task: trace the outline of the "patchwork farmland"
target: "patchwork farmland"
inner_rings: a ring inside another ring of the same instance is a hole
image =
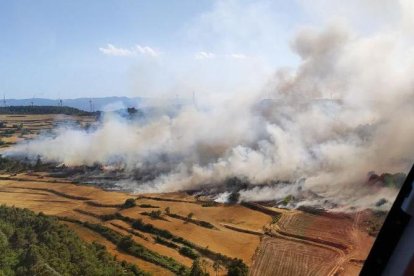
[[[45,171],[11,173],[3,170],[0,176],[0,204],[25,208],[56,217],[74,231],[87,242],[97,242],[103,244],[109,252],[120,260],[135,264],[142,269],[155,275],[174,275],[190,268],[196,256],[200,258],[205,269],[211,275],[226,275],[225,266],[235,258],[242,260],[249,268],[249,275],[357,275],[374,239],[360,221],[370,219],[368,214],[313,214],[308,212],[267,207],[258,203],[246,204],[227,204],[215,203],[188,193],[140,194],[104,190],[94,186],[75,183],[64,177],[55,177]],[[57,115],[6,116],[2,115],[1,119],[5,124],[5,131],[10,134],[3,139],[5,148],[20,140],[29,139],[42,131],[46,131],[56,125]],[[132,244],[141,251],[123,250],[119,245],[119,240],[130,237]],[[70,118],[82,124],[93,123],[94,119],[89,117]],[[221,265],[217,268],[213,265],[218,259]],[[19,128],[12,127],[19,124]]]

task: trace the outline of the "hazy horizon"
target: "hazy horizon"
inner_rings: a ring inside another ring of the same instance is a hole
[[[309,27],[320,29],[334,22],[350,27],[356,35],[374,35],[399,24],[399,17],[407,18],[409,5],[407,1],[397,2],[388,0],[376,1],[331,1],[319,0],[310,4],[303,0],[289,1],[206,1],[150,1],[97,1],[61,3],[55,1],[45,0],[35,2],[29,1],[1,1],[0,6],[0,18],[2,43],[0,43],[0,95],[10,99],[34,98],[68,98],[112,96],[143,97],[162,97],[169,95],[189,98],[194,90],[201,96],[225,97],[258,89],[280,68],[294,68],[300,64],[300,59],[292,45],[298,31]]]

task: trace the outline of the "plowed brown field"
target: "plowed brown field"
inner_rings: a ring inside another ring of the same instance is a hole
[[[300,212],[282,216],[278,223],[281,231],[298,236],[307,237],[318,241],[331,243],[332,246],[338,245],[348,248],[352,246],[352,227],[353,223],[352,219],[339,217],[337,218],[331,216],[327,217],[322,215],[316,215]]]
[[[251,271],[250,275],[255,276],[288,275],[329,275],[336,265],[340,257],[338,252],[320,246],[293,241],[288,239],[271,237],[264,237],[261,244],[260,248],[257,253],[255,264]]]

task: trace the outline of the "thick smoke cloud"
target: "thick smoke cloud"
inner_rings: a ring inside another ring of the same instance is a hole
[[[87,131],[70,128],[60,128],[54,137],[40,137],[32,141],[20,144],[9,150],[6,154],[15,155],[41,156],[44,160],[64,163],[68,165],[91,165],[96,162],[110,166],[121,166],[132,174],[137,171],[154,171],[156,177],[141,181],[131,180],[118,183],[140,192],[167,192],[194,189],[214,189],[236,176],[248,184],[239,190],[241,200],[279,200],[289,195],[303,199],[299,204],[323,205],[329,202],[339,209],[373,207],[382,198],[389,200],[382,208],[388,208],[396,194],[397,189],[367,184],[368,172],[407,172],[414,159],[414,105],[414,67],[413,48],[404,35],[408,26],[402,24],[385,31],[363,35],[355,33],[343,24],[334,24],[322,29],[304,28],[298,32],[291,44],[292,50],[300,57],[300,63],[296,69],[278,69],[260,88],[237,94],[230,99],[185,106],[174,116],[161,116],[145,121],[129,121],[108,113],[96,130]],[[227,191],[219,195],[218,199],[223,201],[230,195]]]

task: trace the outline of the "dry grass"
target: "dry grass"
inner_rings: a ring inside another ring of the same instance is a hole
[[[262,229],[263,226],[271,221],[270,217],[266,215],[249,209],[239,205],[220,205],[212,207],[202,207],[201,204],[191,204],[178,202],[158,201],[143,199],[139,199],[136,203],[143,204],[150,204],[159,206],[161,210],[165,210],[166,207],[169,207],[171,212],[184,216],[186,216],[191,212],[193,213],[195,219],[208,221],[215,225],[219,225],[222,223],[229,223],[241,226],[248,229],[257,231]]]
[[[252,275],[300,275],[324,275],[336,267],[341,275],[356,275],[360,269],[359,265],[349,262],[351,258],[361,260],[365,259],[372,245],[374,239],[358,227],[358,223],[350,219],[319,216],[297,211],[284,211],[276,227],[290,234],[347,244],[348,248],[340,258],[336,247],[329,250],[329,246],[316,246],[288,236],[266,237],[261,241],[261,236],[228,229],[223,225],[231,225],[240,229],[262,232],[265,225],[268,230],[272,217],[239,205],[220,205],[212,207],[203,207],[199,204],[195,204],[196,200],[188,195],[168,194],[162,195],[167,198],[184,199],[193,203],[154,200],[141,198],[136,201],[137,204],[149,204],[159,206],[163,212],[167,206],[171,212],[185,216],[191,212],[195,219],[207,221],[215,225],[218,229],[210,229],[165,216],[166,220],[152,219],[140,213],[149,210],[138,206],[122,210],[118,208],[89,206],[85,200],[72,199],[49,191],[51,190],[71,196],[87,197],[95,202],[107,204],[121,204],[128,198],[134,197],[134,195],[119,192],[105,191],[94,187],[63,183],[38,182],[36,176],[25,175],[25,179],[35,178],[31,181],[0,180],[0,203],[26,208],[51,215],[66,216],[82,221],[100,223],[124,235],[131,234],[113,225],[114,223],[130,230],[130,225],[122,221],[114,220],[103,222],[99,218],[79,213],[73,209],[80,209],[99,215],[119,213],[132,218],[140,219],[159,228],[167,230],[198,245],[231,257],[241,258],[249,266],[253,265]],[[192,260],[179,254],[176,250],[154,242],[152,235],[142,232],[146,239],[134,236],[133,239],[144,246],[163,255],[171,257],[187,266],[191,266]],[[142,268],[152,272],[156,275],[163,275],[168,272],[156,265],[147,263],[127,255],[122,258],[130,258]],[[80,226],[72,227],[86,240],[91,241],[91,236],[102,239],[99,235]],[[115,246],[104,240],[106,245],[111,253],[120,256]],[[210,265],[209,271],[214,274]],[[22,178],[22,174],[15,177]],[[252,259],[255,254],[254,265]]]
[[[65,216],[79,220],[95,223],[104,223],[97,218],[74,211],[74,209],[86,210],[97,215],[110,214],[119,211],[124,215],[134,218],[142,218],[145,222],[150,223],[157,227],[171,231],[175,235],[180,236],[198,245],[231,257],[242,258],[247,264],[251,264],[251,258],[260,242],[260,237],[231,230],[221,226],[219,222],[230,222],[251,229],[259,230],[271,219],[267,216],[241,206],[202,207],[198,204],[175,202],[168,202],[148,200],[137,200],[138,204],[146,202],[163,208],[170,206],[172,211],[185,215],[189,212],[194,212],[195,218],[205,220],[217,225],[219,229],[215,230],[209,229],[168,217],[169,221],[153,220],[139,213],[146,209],[138,207],[122,210],[115,208],[89,206],[85,200],[78,200],[69,198],[50,192],[51,190],[71,196],[87,197],[96,202],[108,204],[121,204],[127,199],[134,196],[125,193],[104,191],[94,187],[77,185],[65,183],[57,183],[37,182],[35,176],[33,181],[0,180],[0,203],[30,209],[37,212],[43,212],[49,215]],[[161,254],[171,257],[187,266],[191,266],[192,260],[179,254],[176,250],[154,242],[151,235],[144,234],[149,240],[144,240],[138,237],[133,237],[136,241],[148,248]],[[110,224],[115,223],[130,228],[124,221],[106,221],[104,225],[122,234],[130,234]],[[80,236],[87,240],[88,236]],[[31,177],[26,175],[26,180]],[[211,266],[209,270],[213,273]]]
[[[77,224],[72,223],[68,222],[63,222],[67,225],[79,235],[83,239],[88,242],[97,242],[105,246],[107,250],[119,260],[123,261],[124,260],[130,263],[136,264],[137,266],[146,271],[150,271],[155,275],[173,275],[173,273],[165,269],[153,264],[134,257],[123,253],[118,250],[115,245],[104,238],[95,232]]]
[[[141,215],[142,208],[137,207],[124,210],[121,213],[126,216],[133,218],[141,218],[145,223],[150,223],[159,228],[165,229],[198,245],[204,247],[231,257],[235,257],[243,259],[247,264],[251,264],[251,258],[261,239],[256,236],[231,230],[221,226],[218,222],[232,221],[239,222],[238,225],[254,226],[253,229],[260,230],[269,219],[261,214],[240,206],[201,207],[200,205],[184,203],[169,202],[164,205],[157,201],[157,205],[164,207],[169,206],[172,212],[185,216],[190,212],[194,213],[194,218],[204,220],[214,224],[219,230],[205,228],[191,223],[187,223],[181,220],[168,217],[168,221],[155,219],[155,221],[146,216]],[[244,219],[238,221],[235,217],[239,215]],[[257,224],[263,221],[261,227]]]

